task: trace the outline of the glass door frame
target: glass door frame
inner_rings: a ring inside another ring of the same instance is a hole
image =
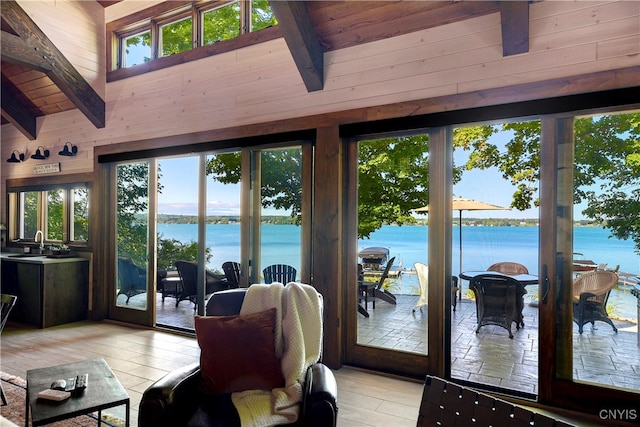
[[[108,171],[109,203],[107,212],[112,212],[105,218],[112,218],[113,224],[108,229],[112,231],[108,234],[109,247],[112,247],[110,264],[111,266],[107,281],[111,285],[107,286],[108,317],[115,320],[151,327],[155,326],[156,308],[156,288],[157,226],[157,205],[158,163],[157,157],[149,159],[140,159],[133,161],[110,163],[107,167]],[[146,276],[147,280],[146,297],[146,308],[142,310],[129,308],[117,304],[116,285],[118,279],[117,244],[117,215],[115,211],[117,207],[117,169],[121,164],[147,163],[149,172],[148,181],[148,204],[147,249],[147,255]]]
[[[511,117],[496,120],[541,120],[540,153],[540,200],[539,265],[538,275],[540,279],[538,389],[535,405],[548,405],[598,416],[597,411],[606,402],[615,402],[616,408],[627,409],[637,407],[638,393],[577,382],[572,379],[572,362],[573,330],[571,286],[572,282],[573,194],[573,123],[578,111],[554,115],[538,115],[519,118]],[[430,319],[428,356],[407,357],[404,353],[357,344],[357,312],[349,309],[357,304],[355,274],[349,274],[345,281],[346,304],[345,315],[349,326],[345,335],[345,363],[418,378],[426,372],[450,379],[451,344],[450,333],[442,323],[446,316],[444,288],[439,286],[429,288]],[[451,272],[451,234],[451,215],[450,202],[452,195],[452,128],[448,126],[428,128],[429,137],[430,201],[433,206],[429,213],[429,283],[445,283]],[[357,200],[358,152],[356,137],[345,139],[347,188],[345,202],[347,233],[345,253],[357,253],[357,206],[353,201]],[[349,257],[347,261],[347,273],[356,271],[357,259]],[[620,106],[600,109],[603,114],[620,111]],[[454,123],[455,128],[473,123]],[[415,365],[404,369],[409,364]]]
[[[640,418],[637,405],[640,398],[638,393],[592,384],[579,383],[573,380],[573,309],[572,305],[573,215],[573,196],[574,122],[577,112],[541,117],[540,180],[540,292],[540,340],[546,347],[539,350],[539,387],[538,402],[585,413],[597,418],[603,415],[599,412],[618,409],[624,411],[634,410],[635,420],[630,420],[635,426]],[[616,109],[605,109],[601,114],[612,113]]]
[[[387,348],[369,346],[358,344],[357,329],[359,312],[353,309],[358,304],[357,285],[357,258],[351,255],[347,259],[346,297],[345,316],[348,326],[345,332],[345,363],[421,379],[429,372],[444,377],[446,369],[450,369],[445,362],[444,339],[445,323],[442,319],[450,320],[451,312],[444,307],[450,307],[451,292],[443,292],[450,287],[451,277],[451,256],[441,249],[447,248],[451,249],[451,205],[444,200],[450,200],[452,193],[453,162],[452,157],[452,128],[444,127],[406,131],[405,134],[429,134],[429,198],[437,204],[437,209],[430,211],[428,239],[428,265],[437,265],[441,268],[429,268],[429,284],[444,283],[444,286],[430,286],[428,294],[428,319],[427,354],[403,352]],[[358,205],[352,201],[358,201],[358,169],[359,143],[364,137],[345,140],[346,164],[345,169],[347,186],[345,193],[345,224],[347,231],[344,245],[346,254],[358,254]]]
[[[152,187],[157,189],[159,156],[149,159],[137,159],[101,165],[100,170],[105,176],[101,188],[108,196],[97,203],[104,203],[104,211],[115,213],[103,216],[99,222],[102,231],[103,245],[112,249],[106,251],[104,262],[110,266],[105,273],[104,278],[108,284],[106,294],[107,311],[106,317],[117,320],[151,327],[155,326],[156,309],[157,223],[157,191],[151,191]],[[146,310],[136,310],[116,305],[115,290],[117,275],[116,237],[115,212],[117,193],[117,167],[122,163],[149,163],[149,186],[148,205],[149,224],[148,233]],[[302,185],[304,189],[302,202],[301,269],[298,274],[298,280],[307,283],[311,283],[311,229],[311,216],[314,143],[310,139],[296,140],[288,140],[284,138],[282,143],[240,147],[236,150],[241,152],[242,171],[241,180],[241,248],[240,258],[241,264],[250,267],[241,269],[241,286],[259,282],[261,271],[251,265],[252,258],[260,255],[261,248],[254,240],[256,236],[260,237],[260,192],[251,190],[259,187],[259,179],[251,181],[260,167],[260,153],[266,150],[296,146],[300,148],[302,159]],[[209,149],[199,153],[198,204],[198,225],[199,265],[205,265],[206,227],[206,155],[235,151],[230,149],[213,150]],[[198,314],[204,315],[204,285],[197,295],[198,305]],[[198,281],[204,284],[205,270],[204,267],[198,269]],[[259,212],[256,216],[252,211]]]

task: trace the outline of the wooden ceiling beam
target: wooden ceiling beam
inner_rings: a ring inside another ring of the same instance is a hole
[[[19,37],[6,32],[2,31],[1,36],[1,52],[2,60],[11,63],[19,65],[45,73],[52,71],[52,68],[48,61],[40,55]]]
[[[36,140],[36,118],[5,86],[5,82],[4,81],[1,96],[1,113],[2,117],[12,124],[31,141]]]
[[[278,21],[279,26],[307,89],[310,92],[322,90],[324,82],[324,51],[314,30],[306,9],[305,2],[297,1],[269,0],[271,7]]]
[[[503,47],[503,56],[507,56],[529,52],[529,1],[501,1],[499,4],[501,15],[502,41]]]
[[[105,102],[33,21],[15,1],[4,0],[2,4],[1,13],[2,18],[20,38],[26,44],[49,64],[51,70],[45,73],[87,118],[98,128],[105,128]],[[24,62],[27,67],[30,61],[27,57]]]

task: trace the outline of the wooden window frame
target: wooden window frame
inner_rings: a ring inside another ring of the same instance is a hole
[[[252,32],[251,27],[251,0],[240,0],[240,35],[232,39],[226,40],[209,45],[201,46],[202,40],[202,13],[233,2],[228,0],[211,0],[199,2],[179,1],[172,1],[159,4],[106,24],[106,33],[107,47],[106,52],[107,82],[111,82],[176,65],[235,50],[255,44],[272,40],[282,37],[279,27],[275,26]],[[192,49],[179,53],[167,56],[160,56],[159,35],[160,27],[188,17],[190,13],[192,20]],[[151,53],[152,57],[149,62],[122,69],[122,41],[124,37],[147,30],[151,30]]]
[[[63,240],[49,240],[46,232],[45,241],[49,243],[64,243],[77,249],[89,247],[90,235],[86,241],[70,240],[70,231],[73,227],[74,215],[73,198],[70,194],[77,188],[84,188],[88,189],[89,219],[92,215],[92,209],[90,200],[93,184],[93,174],[80,173],[55,177],[39,178],[20,178],[7,180],[7,201],[6,205],[8,222],[8,237],[7,246],[24,246],[24,242],[34,242],[33,238],[25,236],[18,241],[19,235],[20,214],[21,208],[19,194],[25,192],[38,192],[38,228],[45,232],[47,223],[47,192],[60,190],[65,192],[63,204]]]

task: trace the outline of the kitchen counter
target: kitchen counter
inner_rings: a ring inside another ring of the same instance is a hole
[[[11,311],[10,319],[35,325],[43,328],[86,319],[88,314],[89,264],[89,259],[75,256],[68,257],[13,253],[3,252],[0,256],[2,268],[2,292],[17,296],[16,307]]]
[[[85,261],[88,259],[72,255],[40,255],[32,254],[10,253],[4,252],[0,254],[0,259],[4,261],[17,262],[33,264],[47,264],[71,262]]]

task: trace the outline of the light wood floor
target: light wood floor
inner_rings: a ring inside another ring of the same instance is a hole
[[[27,370],[91,358],[103,357],[110,366],[131,397],[131,426],[137,425],[138,407],[143,392],[152,383],[173,369],[199,360],[199,349],[195,338],[154,330],[133,328],[111,323],[78,322],[42,330],[11,324],[6,325],[1,337],[0,370],[25,378]],[[335,371],[339,390],[339,411],[338,426],[368,426],[393,427],[415,426],[422,392],[422,384],[372,374],[347,368]],[[123,418],[124,408],[116,408],[104,411]]]

